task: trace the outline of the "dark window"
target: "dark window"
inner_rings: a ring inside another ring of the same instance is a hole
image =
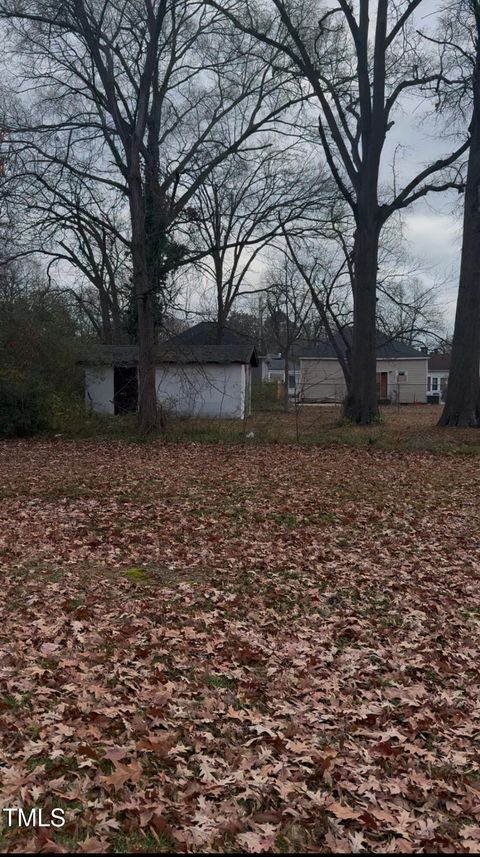
[[[138,390],[137,367],[114,367],[114,410],[115,414],[135,413],[137,409]]]

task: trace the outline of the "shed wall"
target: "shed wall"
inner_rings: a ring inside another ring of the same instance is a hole
[[[85,371],[85,398],[87,409],[93,409],[96,413],[110,414],[114,414],[114,374],[113,367],[88,367]]]
[[[195,365],[184,365],[164,364],[156,369],[157,396],[159,401],[179,415],[190,416],[232,418],[243,418],[245,411],[245,366],[241,364],[219,365],[215,364]]]

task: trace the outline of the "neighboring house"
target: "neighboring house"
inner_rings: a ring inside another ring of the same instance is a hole
[[[401,342],[389,340],[378,332],[377,337],[377,392],[379,401],[385,403],[425,403],[427,399],[426,392],[428,356]],[[333,347],[328,341],[316,345],[300,358],[301,374],[301,399],[305,402],[342,402],[346,394],[346,386],[342,370]],[[338,345],[345,351],[343,341],[338,338]],[[346,331],[346,339],[350,339],[351,333]]]
[[[156,381],[158,402],[177,416],[190,416],[232,418],[243,418],[251,412],[251,368],[258,364],[255,348],[247,338],[228,329],[224,330],[221,344],[217,343],[217,328],[215,323],[202,322],[156,346]],[[86,406],[99,413],[114,414],[133,412],[137,411],[138,389],[138,346],[97,346],[88,360],[81,361],[85,364]]]
[[[444,354],[440,353],[434,353],[430,355],[428,362],[427,389],[427,394],[429,401],[436,402],[444,402],[448,383],[451,355],[448,353]]]
[[[281,354],[276,355],[267,355],[266,362],[266,381],[270,382],[280,382],[283,384],[285,380],[285,361]],[[289,362],[288,383],[288,396],[295,397],[300,389],[300,364],[298,360],[294,361]]]
[[[263,383],[268,381],[268,367],[269,355],[257,353],[257,360],[258,362],[256,366],[252,367],[252,382],[257,383]]]

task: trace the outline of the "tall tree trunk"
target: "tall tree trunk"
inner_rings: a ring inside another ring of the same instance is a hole
[[[353,286],[354,314],[351,356],[351,378],[344,409],[345,417],[358,424],[366,425],[378,420],[379,415],[376,386],[376,288],[378,259],[379,227],[373,214],[359,212],[358,223],[355,236],[354,251],[354,281]]]
[[[118,305],[112,304],[112,320],[113,338],[114,344],[121,344],[125,342],[125,331],[124,326],[122,322],[122,318],[120,309]]]
[[[113,340],[112,319],[111,319],[109,299],[102,282],[98,281],[97,286],[99,297],[102,325],[102,338],[105,343],[110,344],[115,344]]]
[[[120,346],[125,340],[125,332],[123,323],[121,310],[119,305],[117,288],[114,276],[111,276],[109,282],[110,306],[112,329],[113,343]]]
[[[289,377],[290,362],[289,359],[289,351],[287,348],[284,352],[284,397],[283,408],[285,413],[288,413],[289,409],[289,383],[288,385]]]
[[[474,104],[470,133],[471,137],[464,205],[463,238],[460,275],[451,361],[445,408],[439,422],[439,426],[478,426],[480,422],[478,405],[480,350],[480,12],[477,16],[477,52],[474,82]]]
[[[220,345],[223,341],[226,322],[226,308],[223,299],[223,293],[221,275],[220,273],[220,279],[217,274],[216,282],[217,298],[217,305],[216,332],[217,344]]]
[[[155,430],[158,425],[158,413],[155,377],[155,335],[153,294],[148,272],[145,233],[145,212],[140,177],[134,177],[130,182],[130,208],[132,227],[132,247],[133,281],[138,317],[138,337],[139,353],[138,370],[139,374],[138,395],[138,428],[141,433],[145,434]]]

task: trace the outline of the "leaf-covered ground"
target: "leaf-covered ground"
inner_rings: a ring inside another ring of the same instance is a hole
[[[2,596],[0,610],[0,805],[66,809],[66,827],[4,830],[0,851],[190,851],[477,852],[480,846],[480,602],[479,598],[480,466],[476,456],[284,445],[139,444],[56,441],[9,442],[0,445],[0,550]]]

